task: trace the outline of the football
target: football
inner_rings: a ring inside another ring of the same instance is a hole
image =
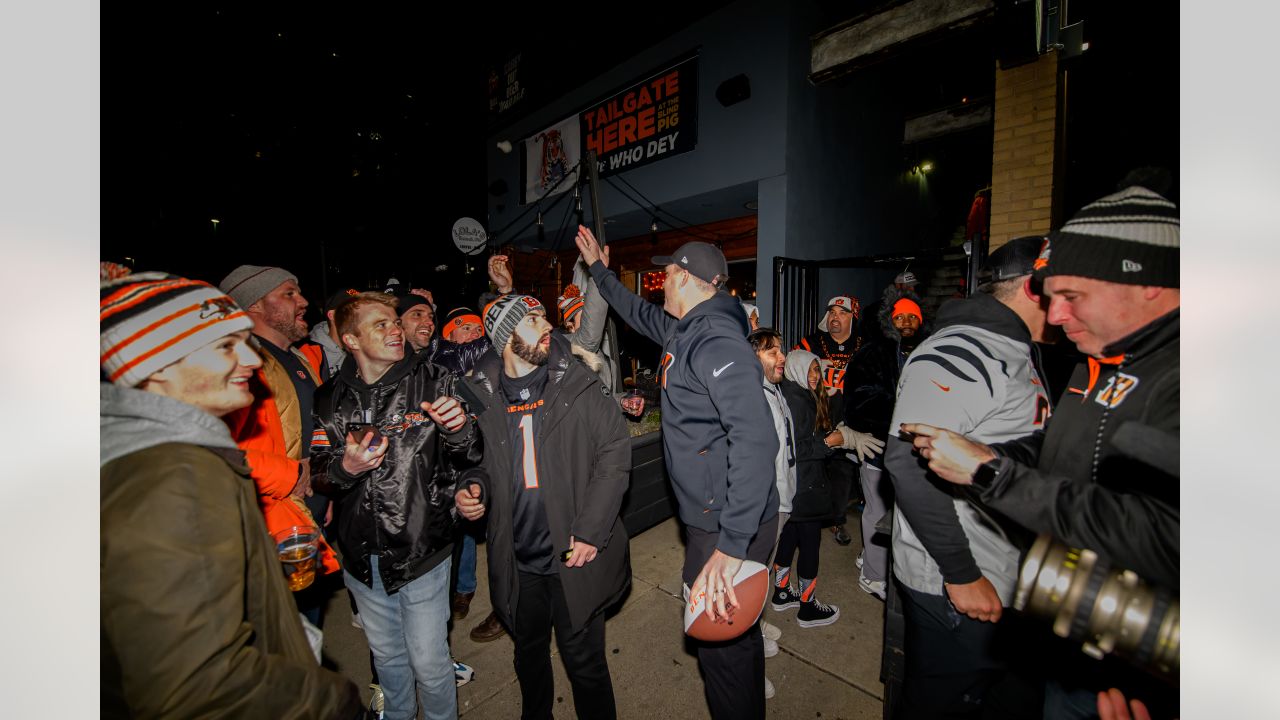
[[[696,597],[689,597],[685,605],[684,632],[692,638],[707,641],[722,641],[734,639],[753,626],[760,615],[770,592],[769,572],[763,564],[749,560],[744,560],[734,579],[733,586],[739,605],[727,622],[714,622],[707,617],[705,592]]]

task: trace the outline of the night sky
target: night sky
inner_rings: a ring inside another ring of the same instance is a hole
[[[449,229],[463,215],[486,221],[485,137],[496,128],[488,118],[488,71],[519,51],[530,111],[725,3],[692,3],[659,23],[606,40],[588,29],[601,20],[589,3],[560,4],[557,17],[545,17],[545,8],[503,8],[461,3],[448,7],[449,21],[422,3],[412,10],[345,4],[335,8],[261,5],[250,8],[207,3],[177,3],[160,10],[132,10],[118,37],[103,36],[119,48],[122,67],[108,63],[108,72],[124,79],[105,106],[127,112],[126,118],[105,118],[104,184],[118,200],[104,204],[102,256],[143,269],[160,269],[216,282],[238,264],[280,265],[296,273],[313,305],[341,284],[364,288],[381,285],[391,276],[448,293],[482,283],[483,269],[474,257],[475,276],[463,276],[463,257],[453,246]]]

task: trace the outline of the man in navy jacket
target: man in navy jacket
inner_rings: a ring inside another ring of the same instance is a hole
[[[763,379],[760,363],[745,338],[750,327],[737,299],[719,290],[728,276],[726,259],[716,247],[702,242],[687,242],[671,256],[653,257],[654,264],[665,267],[664,304],[662,309],[629,292],[607,268],[608,256],[587,228],[580,226],[575,240],[604,299],[630,326],[663,346],[660,374],[663,440],[667,467],[688,534],[683,577],[692,599],[705,591],[711,619],[728,618],[727,607],[739,605],[731,584],[744,559],[767,563],[777,534],[778,498],[773,468],[779,440],[768,420],[770,412],[760,389]],[[706,681],[706,695],[713,718],[764,718],[764,656],[760,631],[749,629],[731,642],[698,645],[699,662]]]

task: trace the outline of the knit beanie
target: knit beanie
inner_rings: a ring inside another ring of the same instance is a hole
[[[198,349],[232,333],[253,328],[253,322],[232,298],[207,283],[158,272],[145,272],[108,280],[100,284],[100,364],[103,374],[109,381],[122,386],[135,387],[159,370],[179,361]]]
[[[397,301],[397,314],[402,316],[411,308],[418,305],[426,305],[430,308],[430,304],[425,297],[414,294],[409,294],[400,297]]]
[[[580,291],[576,285],[570,284],[565,289],[564,294],[558,298],[558,307],[561,313],[563,320],[567,322],[585,307],[585,300],[582,296]]]
[[[496,352],[501,356],[517,326],[527,314],[535,310],[544,309],[542,304],[536,298],[526,295],[509,294],[501,296],[487,305],[484,311],[484,328],[490,337]]]
[[[440,337],[447,339],[452,332],[462,326],[470,323],[479,324],[484,327],[482,320],[471,308],[465,307],[460,307],[452,310],[446,315],[444,323],[439,327]]]
[[[219,288],[243,308],[248,308],[267,294],[285,282],[290,281],[298,282],[296,276],[281,268],[246,265],[242,265],[231,272],[219,284]]]
[[[915,302],[908,298],[902,298],[893,304],[890,317],[892,318],[902,314],[914,315],[919,320],[923,323],[923,316],[920,306]]]
[[[1035,264],[1035,273],[1038,278],[1060,275],[1076,276],[1116,283],[1176,288],[1180,286],[1179,265],[1179,212],[1174,204],[1152,191],[1140,186],[1133,186],[1085,206],[1058,231],[1050,233]]]

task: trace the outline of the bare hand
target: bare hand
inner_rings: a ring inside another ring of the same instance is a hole
[[[431,292],[432,291],[420,288],[417,288],[410,290],[410,294],[418,295],[425,298],[434,309],[435,303]]]
[[[569,548],[571,552],[569,559],[565,563],[566,567],[574,568],[583,566],[595,559],[598,553],[597,547],[581,541],[577,541],[571,534]]]
[[[927,459],[929,469],[945,480],[960,485],[972,485],[973,474],[978,466],[997,457],[989,446],[975,442],[954,432],[919,423],[904,423],[901,427],[903,431],[914,435],[913,444],[921,456]]]
[[[448,434],[452,434],[458,432],[466,422],[467,417],[459,400],[449,396],[441,396],[432,403],[422,402],[420,406],[429,416],[438,425]]]
[[[838,431],[833,431],[824,438],[824,444],[831,449],[841,447],[843,440],[843,435]]]
[[[1138,700],[1130,700],[1127,708],[1124,695],[1115,687],[1107,691],[1099,692],[1097,699],[1097,709],[1101,720],[1151,720],[1150,713],[1142,702]],[[1132,715],[1129,713],[1132,708]]]
[[[455,504],[459,513],[468,520],[477,520],[485,514],[485,506],[480,502],[481,486],[472,482],[468,487],[458,491],[455,496]]]
[[[1001,617],[1003,608],[1001,601],[992,583],[986,577],[980,577],[977,581],[961,584],[944,583],[946,591],[956,611],[976,620],[996,623]]]
[[[488,261],[488,274],[491,282],[495,284],[500,294],[510,293],[513,289],[513,278],[510,265],[509,257],[505,255],[492,255]]]
[[[326,511],[324,516],[323,525],[327,526],[331,524],[333,519],[333,513],[334,503],[331,501],[326,504]]]
[[[714,622],[724,622],[730,620],[732,610],[740,606],[733,588],[733,580],[742,565],[743,560],[729,556],[717,549],[713,552],[696,579],[690,591],[690,598],[696,598],[700,593],[704,593],[707,599],[705,614]]]
[[[591,230],[580,224],[575,238],[575,242],[586,265],[590,267],[595,261],[600,260],[607,265],[607,253],[603,252],[594,235]]]
[[[372,449],[368,446],[374,437],[373,431],[368,431],[358,443],[348,434],[345,449],[341,464],[343,469],[355,477],[381,465],[390,444],[390,439],[386,438]]]
[[[309,457],[300,461],[299,468],[299,477],[297,482],[291,492],[292,496],[302,499],[313,495],[310,482],[311,476],[309,462]]]

